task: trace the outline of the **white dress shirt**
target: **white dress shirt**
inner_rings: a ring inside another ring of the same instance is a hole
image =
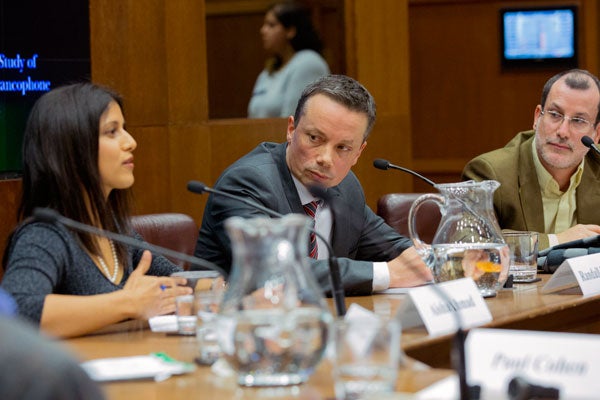
[[[333,217],[330,206],[320,199],[314,197],[304,185],[292,175],[293,180],[301,201],[302,205],[315,201],[320,201],[319,205],[315,214],[315,231],[328,240],[328,243],[331,243],[332,226],[333,222]],[[387,262],[373,262],[373,291],[377,291],[384,290],[389,288],[390,280],[389,271]],[[318,259],[327,259],[329,255],[328,247],[323,242],[321,238],[317,235],[318,255]]]

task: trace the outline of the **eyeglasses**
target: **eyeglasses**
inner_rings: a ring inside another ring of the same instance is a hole
[[[568,128],[573,132],[584,134],[588,132],[589,128],[594,126],[591,122],[583,118],[577,117],[568,117],[556,111],[549,110],[547,111],[541,111],[541,116],[547,116],[547,122],[552,126],[558,126],[562,125],[563,121],[568,121]]]

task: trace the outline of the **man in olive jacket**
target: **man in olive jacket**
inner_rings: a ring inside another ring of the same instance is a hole
[[[490,179],[499,181],[501,185],[494,195],[494,207],[501,229],[536,231],[540,233],[540,249],[557,244],[600,234],[600,156],[582,144],[581,137],[590,136],[596,144],[600,136],[600,83],[597,77],[584,70],[570,70],[555,75],[547,81],[542,92],[541,103],[535,107],[533,130],[519,133],[505,147],[480,155],[469,162],[463,171],[463,179],[485,180]]]

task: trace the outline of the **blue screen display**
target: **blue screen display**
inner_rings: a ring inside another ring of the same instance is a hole
[[[503,56],[504,60],[551,59],[568,59],[576,57],[575,25],[575,11],[572,7],[568,9],[506,10],[502,15],[503,27]]]
[[[46,92],[62,84],[89,79],[91,68],[90,59],[89,2],[82,0],[55,0],[51,1],[27,0],[0,0],[0,179],[18,174],[22,170],[21,149],[23,132],[30,109],[38,98]]]

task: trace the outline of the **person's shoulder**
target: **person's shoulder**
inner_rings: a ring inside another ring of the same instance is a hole
[[[26,221],[24,222],[16,228],[13,236],[13,240],[23,237],[29,237],[34,238],[42,242],[56,241],[58,239],[65,239],[69,237],[69,234],[67,229],[60,225],[35,220],[33,221]]]
[[[61,225],[38,221],[24,222],[16,228],[10,240],[8,251],[9,255],[17,257],[24,255],[30,255],[34,252],[38,252],[42,251],[49,254],[54,255],[70,253],[78,246],[77,242],[72,235],[69,230]]]
[[[328,68],[327,62],[325,60],[319,53],[313,50],[309,49],[305,49],[299,51],[295,53],[293,58],[290,60],[290,64],[299,64],[307,65],[305,64],[324,66]]]
[[[262,163],[266,162],[271,163],[273,162],[273,155],[283,151],[284,143],[264,142],[260,142],[255,148],[232,164],[232,168],[233,167],[244,165],[253,165],[257,163]]]
[[[250,174],[254,174],[256,170],[260,170],[264,173],[268,169],[277,170],[277,160],[285,156],[285,143],[262,142],[249,152],[236,161],[224,171],[218,181],[220,181],[228,177],[234,176],[237,178]]]
[[[516,158],[519,154],[522,146],[528,141],[533,139],[533,131],[527,131],[519,133],[508,142],[504,147],[492,150],[488,152],[480,154],[471,160],[470,163],[485,160],[492,163],[502,163],[507,160]]]
[[[352,201],[352,203],[357,202],[365,201],[364,191],[360,182],[356,176],[351,170],[347,175],[337,186],[338,189],[342,194],[346,200]]]
[[[0,355],[6,367],[0,379],[0,398],[4,399],[17,398],[70,399],[105,399],[104,394],[100,386],[89,377],[81,367],[75,355],[60,345],[43,337],[34,327],[19,319],[0,317],[0,335],[4,344],[0,348]]]
[[[597,153],[592,150],[589,150],[585,157],[585,165],[589,167],[600,180],[600,157]]]
[[[535,135],[535,131],[533,130],[527,130],[529,131],[524,131],[520,132],[504,146],[504,148],[508,148],[519,147],[528,141],[532,141]]]

